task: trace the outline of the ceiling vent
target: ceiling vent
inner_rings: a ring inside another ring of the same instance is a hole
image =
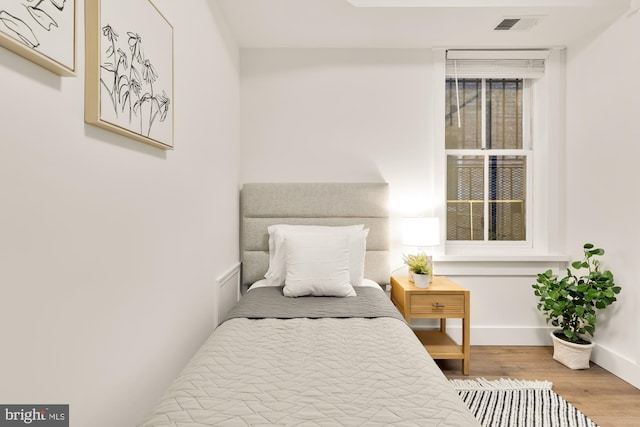
[[[494,27],[494,31],[527,31],[531,29],[536,25],[537,25],[541,18],[540,16],[526,16],[522,17],[505,17]]]
[[[499,31],[507,31],[512,29],[520,20],[519,18],[510,18],[508,19],[503,19],[494,29],[494,30]]]

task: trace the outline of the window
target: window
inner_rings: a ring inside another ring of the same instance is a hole
[[[533,197],[534,143],[532,137],[533,88],[537,80],[544,76],[544,60],[548,55],[547,51],[454,51],[446,52],[444,151],[446,159],[446,181],[445,196],[447,245],[514,245],[531,247],[533,239]]]
[[[486,79],[470,78],[460,79],[446,78],[446,101],[445,146],[447,161],[446,209],[447,241],[527,241],[527,196],[530,192],[528,176],[532,156],[529,127],[525,122],[530,116],[529,102],[530,98],[528,80],[517,78]]]

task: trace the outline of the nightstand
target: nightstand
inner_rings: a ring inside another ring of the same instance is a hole
[[[391,300],[410,325],[412,319],[440,319],[440,327],[436,330],[416,330],[416,334],[433,359],[462,359],[462,374],[469,375],[470,351],[470,292],[443,276],[434,276],[431,285],[427,288],[418,288],[413,285],[406,276],[392,276],[391,281]],[[462,318],[462,345],[459,345],[449,337],[446,331],[446,318]]]

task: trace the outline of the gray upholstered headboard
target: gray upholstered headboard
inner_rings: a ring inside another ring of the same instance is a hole
[[[242,284],[246,286],[262,279],[268,268],[269,260],[268,235],[267,227],[276,224],[338,225],[364,224],[370,230],[368,235],[365,262],[365,277],[386,286],[390,279],[389,249],[388,183],[248,183],[243,185],[241,192],[241,235],[240,246],[242,265]]]

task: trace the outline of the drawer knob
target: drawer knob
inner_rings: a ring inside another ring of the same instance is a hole
[[[444,308],[445,306],[444,304],[436,303],[432,304],[432,307],[437,308]]]

